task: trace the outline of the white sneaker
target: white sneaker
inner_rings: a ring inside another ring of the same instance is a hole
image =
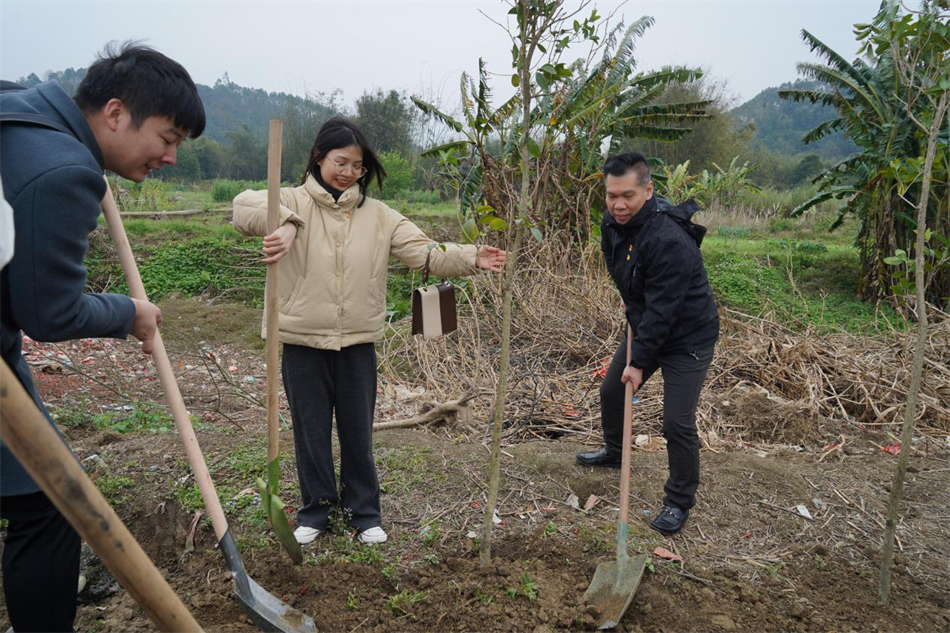
[[[299,526],[294,532],[294,536],[299,544],[306,544],[315,540],[321,532],[319,529],[305,526]]]
[[[388,537],[385,531],[381,527],[378,526],[372,527],[360,532],[359,539],[363,544],[374,544],[386,542]]]

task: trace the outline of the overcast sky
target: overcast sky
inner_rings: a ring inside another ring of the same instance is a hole
[[[490,71],[510,74],[510,41],[505,32],[482,13],[504,23],[508,7],[499,1],[417,0],[273,2],[142,1],[100,2],[80,1],[0,0],[0,78],[14,80],[27,74],[89,66],[97,52],[110,40],[141,39],[185,65],[197,83],[212,84],[226,73],[239,85],[298,94],[343,90],[343,103],[349,107],[365,90],[395,88],[455,106],[460,72],[476,73],[478,57],[484,57]],[[596,2],[602,16],[614,12],[628,24],[646,14],[655,17],[656,23],[639,42],[635,56],[641,70],[674,63],[705,67],[718,80],[726,80],[730,93],[741,102],[755,96],[759,91],[796,78],[795,62],[815,60],[799,37],[804,27],[832,48],[850,58],[856,49],[851,25],[870,20],[879,5],[879,0],[775,1],[668,0],[664,2]],[[502,98],[512,91],[507,78],[496,79],[496,94]]]

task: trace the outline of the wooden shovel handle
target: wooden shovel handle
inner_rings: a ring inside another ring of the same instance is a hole
[[[266,279],[266,347],[267,393],[268,462],[271,462],[279,456],[279,422],[278,409],[279,405],[278,338],[278,262],[267,264]],[[280,181],[282,138],[282,120],[270,120],[269,129],[268,160],[268,209],[267,230],[270,235],[279,228]]]
[[[199,625],[78,463],[65,444],[29,396],[5,361],[0,360],[0,431],[4,442],[52,502],[103,561],[116,578],[142,608],[160,631],[202,631]]]
[[[625,386],[625,397],[623,427],[623,437],[620,490],[620,512],[619,519],[620,523],[627,523],[629,511],[630,480],[632,444],[632,401],[634,392],[632,382],[627,382]],[[628,324],[626,339],[626,367],[630,366],[632,355],[632,329]]]
[[[218,542],[222,539],[228,528],[227,522],[200,448],[160,333],[156,331],[154,339],[152,358],[155,364],[168,406],[171,411],[185,449],[195,480],[199,487],[206,510],[211,518]],[[132,297],[147,302],[147,295],[110,187],[106,181],[107,191],[101,205],[113,241]]]

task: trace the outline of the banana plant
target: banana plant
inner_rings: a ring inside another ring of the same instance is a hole
[[[475,239],[481,230],[512,221],[507,210],[517,207],[521,169],[519,148],[523,142],[539,167],[532,177],[532,198],[526,222],[540,234],[540,229],[569,229],[576,245],[584,245],[591,237],[591,207],[599,205],[602,194],[599,170],[607,152],[616,152],[626,137],[673,141],[689,132],[688,124],[704,117],[709,101],[662,104],[656,102],[669,84],[695,80],[701,76],[700,70],[683,67],[667,67],[648,72],[637,72],[634,54],[637,42],[654,23],[653,17],[643,17],[627,27],[622,24],[608,28],[594,11],[593,16],[566,26],[542,48],[545,59],[531,70],[527,80],[538,89],[529,110],[527,127],[520,118],[523,107],[522,74],[514,71],[510,81],[520,91],[498,107],[493,104],[486,66],[480,59],[477,78],[463,74],[460,89],[460,116],[456,119],[431,104],[414,98],[413,102],[426,114],[445,124],[461,138],[426,150],[425,155],[438,157],[442,172],[456,192],[464,234]],[[592,48],[586,58],[564,62],[564,37],[588,41]],[[552,3],[541,3],[527,11],[544,10]],[[512,62],[516,69],[518,48],[514,46]]]
[[[803,138],[806,144],[841,131],[857,145],[859,152],[828,168],[813,180],[818,186],[818,193],[792,211],[795,216],[827,200],[841,200],[838,218],[831,228],[836,228],[852,214],[860,220],[857,242],[860,249],[862,270],[861,293],[865,298],[874,300],[887,297],[891,285],[890,271],[884,260],[900,248],[910,253],[913,249],[915,220],[908,210],[922,195],[920,180],[903,192],[891,167],[895,161],[924,156],[925,139],[911,119],[932,120],[934,105],[923,99],[913,99],[912,108],[905,107],[912,99],[913,88],[900,78],[898,58],[893,57],[891,48],[870,42],[873,34],[905,20],[898,2],[886,0],[871,23],[855,25],[855,32],[863,43],[858,59],[850,62],[805,29],[801,38],[825,63],[799,63],[798,70],[802,76],[822,82],[825,88],[813,90],[787,90],[778,92],[780,97],[794,101],[833,106],[837,115],[808,132]],[[946,161],[937,161],[934,173],[934,193],[928,205],[927,215],[938,235],[950,235],[950,219],[946,211],[948,180]],[[930,15],[937,36],[947,21],[940,19],[936,3],[924,2],[921,15]],[[945,274],[930,292],[931,299],[950,295],[950,274]],[[948,130],[944,125],[938,140],[943,148],[947,148]],[[928,55],[946,58],[947,52],[934,48]]]

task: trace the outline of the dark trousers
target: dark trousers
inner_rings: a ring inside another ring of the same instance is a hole
[[[298,512],[298,525],[327,530],[330,511],[339,504],[348,523],[359,530],[381,525],[380,490],[372,448],[372,429],[375,405],[377,377],[376,352],[372,343],[351,346],[335,351],[287,344],[283,345],[282,374],[292,416],[298,477],[303,503]],[[340,446],[340,494],[337,496],[331,441],[334,412]]]
[[[664,382],[663,434],[666,439],[670,474],[664,488],[664,504],[688,510],[695,504],[695,496],[699,481],[699,444],[696,423],[696,410],[701,390],[713,356],[714,345],[700,350],[661,355],[652,367],[643,368],[643,383],[657,370],[661,368]],[[622,451],[623,417],[625,390],[621,377],[626,365],[626,337],[624,337],[613,358],[601,387],[602,426],[607,450],[618,454]],[[634,420],[637,408],[634,404]]]
[[[2,557],[3,585],[7,611],[13,628],[18,633],[33,631],[56,632],[72,632],[77,608],[77,593],[79,573],[81,540],[78,534],[43,493],[37,493],[0,498],[0,516],[9,522]]]

